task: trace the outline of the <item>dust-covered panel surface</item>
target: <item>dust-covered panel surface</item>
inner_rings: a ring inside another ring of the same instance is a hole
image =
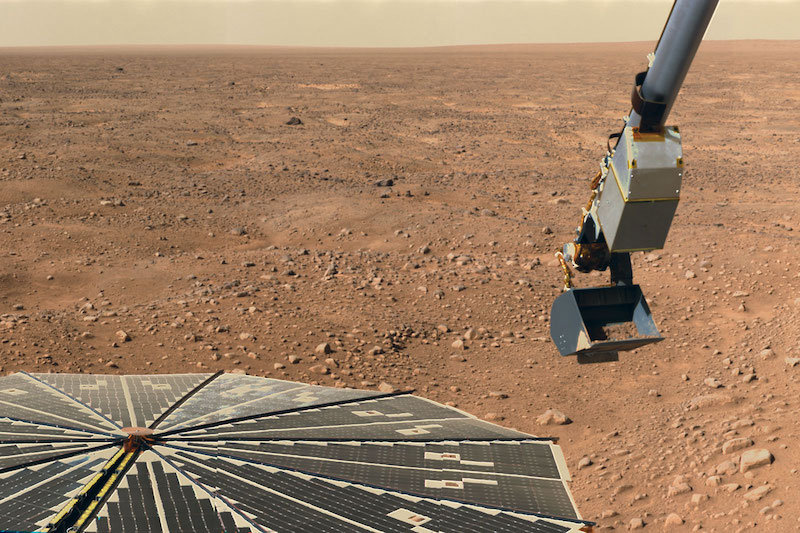
[[[167,532],[237,533],[274,531],[485,532],[574,533],[589,522],[582,521],[568,489],[569,476],[560,448],[552,442],[478,420],[471,415],[404,392],[390,393],[330,388],[243,375],[205,374],[134,376],[33,374],[20,373],[0,378],[0,531]]]
[[[35,376],[40,380],[73,397],[106,417],[119,427],[142,426],[149,425],[180,399],[208,378],[210,374],[155,375],[143,376],[49,374]]]
[[[164,420],[159,427],[163,430],[183,429],[274,412],[370,397],[379,394],[371,391],[314,386],[298,383],[238,374],[224,374],[215,379]]]

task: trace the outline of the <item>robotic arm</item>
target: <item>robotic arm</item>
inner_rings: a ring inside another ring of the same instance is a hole
[[[564,271],[565,291],[554,303],[551,313],[551,337],[562,355],[578,355],[578,363],[586,363],[618,360],[618,351],[634,349],[663,339],[658,332],[639,286],[633,284],[630,253],[663,248],[679,199],[683,168],[680,132],[676,126],[665,126],[668,116],[719,0],[675,0],[667,22],[654,52],[648,56],[650,68],[636,76],[632,97],[632,109],[621,132],[610,136],[608,150],[591,185],[591,197],[583,212],[576,238],[556,254]],[[572,268],[580,272],[610,270],[611,286],[579,289],[572,287]]]

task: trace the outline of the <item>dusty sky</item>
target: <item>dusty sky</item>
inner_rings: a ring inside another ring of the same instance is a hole
[[[671,5],[670,0],[225,0],[0,0],[0,46],[147,44],[223,44],[333,46],[426,46],[464,44],[558,42],[633,41],[657,39]],[[707,37],[713,39],[800,39],[800,0],[721,0]]]

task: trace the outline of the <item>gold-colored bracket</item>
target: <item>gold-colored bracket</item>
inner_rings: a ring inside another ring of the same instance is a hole
[[[572,272],[567,263],[562,252],[560,251],[555,254],[561,266],[562,270],[564,274],[564,290],[568,290],[572,288]]]

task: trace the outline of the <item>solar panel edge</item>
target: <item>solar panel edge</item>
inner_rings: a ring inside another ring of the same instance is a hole
[[[542,518],[561,520],[572,522],[587,523],[583,519],[579,518],[579,514],[565,480],[550,480],[560,482],[568,497],[574,513],[574,517],[554,515],[538,512],[533,512],[497,505],[492,505],[455,498],[433,498],[428,495],[395,489],[363,482],[357,482],[350,479],[337,477],[327,474],[322,474],[279,465],[249,461],[239,458],[226,456],[209,452],[179,449],[182,452],[192,454],[210,456],[216,459],[224,459],[238,463],[254,465],[271,469],[299,474],[334,482],[342,482],[354,485],[359,485],[367,488],[391,492],[424,499],[432,499],[440,501],[449,501],[462,505],[473,505],[493,510],[514,512]]]

